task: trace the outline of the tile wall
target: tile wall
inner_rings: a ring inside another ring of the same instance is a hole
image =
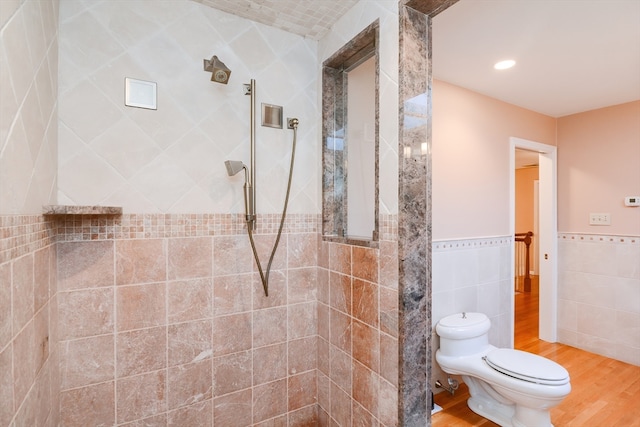
[[[58,270],[60,341],[60,382],[61,424],[67,426],[83,426],[88,418],[95,424],[118,425],[136,422],[157,425],[305,425],[317,420],[316,380],[317,312],[316,289],[317,218],[290,217],[270,277],[270,297],[264,298],[246,234],[238,234],[233,227],[220,227],[221,222],[232,224],[242,222],[241,215],[167,215],[107,217],[85,217],[59,221]],[[259,227],[256,239],[259,253],[264,261],[274,236]],[[104,239],[99,238],[101,229],[105,229]]]
[[[57,341],[56,248],[54,237],[55,233],[42,216],[17,215],[0,217],[0,425],[31,426],[57,425],[58,415],[58,389],[59,379]]]
[[[318,258],[318,371],[318,397],[320,425],[372,425],[395,426],[398,421],[398,310],[397,247],[396,241],[381,241],[379,250],[330,242],[322,242],[319,247]]]
[[[60,389],[61,425],[84,425],[88,417],[95,423],[114,425],[142,422],[155,425],[328,425],[369,419],[389,427],[397,423],[397,253],[395,241],[381,241],[380,250],[320,242],[318,231],[319,218],[290,215],[271,276],[270,297],[264,298],[246,235],[234,227],[242,221],[241,215],[164,215],[124,215],[120,217],[80,217],[57,220],[60,345]],[[270,229],[258,229],[257,242],[263,261],[274,236]],[[393,218],[385,218],[383,230],[394,233]]]
[[[243,85],[256,79],[256,206],[260,213],[280,213],[285,194],[293,131],[261,126],[260,105],[265,103],[283,106],[284,117],[299,117],[298,139],[289,213],[312,214],[319,212],[318,111],[316,104],[318,71],[316,41],[219,11],[189,0],[115,2],[108,0],[76,1],[62,0],[60,11],[58,204],[122,206],[125,213],[243,213],[243,174],[227,177],[224,160],[240,160],[250,166],[250,97],[243,94]],[[124,103],[124,77],[158,83],[157,110],[127,107]],[[210,82],[211,74],[203,70],[203,60],[216,54],[232,71],[227,85]]]
[[[559,267],[558,322],[558,340],[563,343],[612,358],[636,365],[640,365],[640,236],[617,236],[565,233],[560,233],[558,245],[560,261]]]
[[[58,47],[57,29],[58,15],[58,1],[23,1],[3,0],[0,4],[0,109],[0,214],[24,215],[39,214],[43,205],[55,200],[56,192],[58,118],[57,113]]]

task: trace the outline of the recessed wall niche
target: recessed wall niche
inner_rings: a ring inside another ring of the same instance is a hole
[[[378,246],[379,177],[378,164],[379,142],[379,23],[377,19],[324,62],[322,79],[323,103],[323,238],[327,240],[372,247]]]

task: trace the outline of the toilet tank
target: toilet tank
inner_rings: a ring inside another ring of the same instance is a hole
[[[440,350],[444,355],[451,356],[465,356],[482,352],[489,349],[488,332],[492,323],[484,313],[459,313],[442,318],[436,326],[436,332],[440,338]]]

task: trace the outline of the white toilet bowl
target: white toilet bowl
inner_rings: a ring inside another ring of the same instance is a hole
[[[436,353],[436,360],[444,372],[455,375],[461,375],[469,390],[471,396],[468,400],[468,406],[476,413],[504,427],[552,427],[549,410],[560,403],[571,391],[569,375],[565,368],[550,360],[534,354],[512,349],[498,349],[488,343],[488,331],[491,324],[487,316],[481,313],[460,313],[442,318],[435,329],[440,338],[440,347]]]

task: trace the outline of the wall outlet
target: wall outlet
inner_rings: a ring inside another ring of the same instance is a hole
[[[611,220],[610,213],[590,213],[589,220],[589,225],[611,225]]]

